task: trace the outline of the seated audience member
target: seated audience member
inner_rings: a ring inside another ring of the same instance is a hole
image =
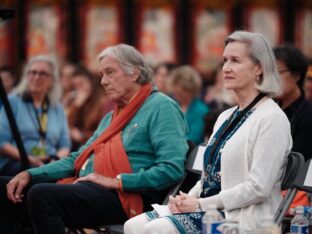
[[[196,70],[189,66],[180,66],[180,67],[173,69],[169,78],[169,84],[170,92],[173,98],[177,101],[185,115],[188,126],[188,131],[187,138],[191,141],[198,145],[204,142],[204,126],[205,124],[204,117],[209,111],[209,109],[205,103],[199,98],[199,94],[202,86],[202,81],[200,76]]]
[[[304,83],[304,89],[305,97],[308,101],[312,102],[312,66],[311,64],[308,68],[308,69]]]
[[[305,98],[303,90],[303,84],[308,65],[307,61],[301,51],[293,46],[288,44],[273,49],[276,59],[276,61],[282,84],[282,93],[277,98],[279,104],[287,116],[291,124],[291,130],[293,141],[293,146],[292,150],[302,153],[306,160],[312,157],[312,117],[312,104],[308,101]]]
[[[72,84],[75,91],[75,96],[72,101],[71,105],[68,108],[68,121],[70,129],[70,134],[72,142],[72,151],[75,151],[90,138],[100,122],[103,117],[103,112],[104,106],[107,102],[103,93],[98,87],[98,80],[90,71],[85,68],[80,66],[81,67],[77,67],[72,77]]]
[[[158,91],[168,94],[168,83],[167,85],[169,75],[170,75],[171,70],[172,70],[177,67],[177,65],[173,63],[167,62],[162,62],[155,67],[154,71],[153,80],[156,85],[158,89]]]
[[[230,90],[225,89],[224,85],[222,84],[224,83],[223,78],[222,67],[220,64],[213,73],[214,80],[214,84],[212,86],[208,86],[206,89],[206,93],[204,97],[204,101],[209,107],[212,111],[216,110],[227,109],[235,105],[237,102],[234,92]]]
[[[13,90],[13,89],[16,83],[15,75],[13,70],[8,66],[2,66],[0,69],[0,76],[2,80],[3,85],[7,95],[8,94]]]
[[[185,233],[192,234],[201,233],[201,219],[208,207],[212,205],[224,210],[226,219],[239,221],[240,234],[256,232],[262,222],[261,217],[274,214],[282,200],[281,189],[281,179],[292,143],[288,119],[280,108],[272,99],[280,90],[280,82],[272,50],[267,39],[262,34],[242,31],[236,31],[225,39],[223,74],[225,88],[234,91],[238,99],[238,105],[223,112],[219,117],[215,125],[213,134],[210,138],[204,154],[203,171],[201,179],[187,194],[182,192],[175,197],[170,197],[168,207],[174,215],[157,218],[157,212],[153,211],[135,217],[126,222],[124,228],[125,234],[136,233]]]
[[[27,154],[32,167],[38,167],[48,162],[52,159],[64,157],[68,155],[71,146],[67,121],[63,108],[60,104],[60,89],[58,69],[52,60],[46,56],[42,55],[34,57],[29,61],[24,70],[23,76],[20,83],[13,92],[9,99],[10,104]],[[18,173],[20,168],[20,155],[11,131],[4,108],[1,109],[0,116],[0,175],[14,175]]]
[[[0,69],[0,75],[3,87],[7,95],[11,92],[15,84],[15,78],[13,70],[10,67],[6,66],[2,66]],[[3,102],[1,98],[0,99],[0,111],[3,104]]]
[[[150,204],[158,202],[163,191],[182,178],[184,171],[184,165],[185,155],[188,149],[186,138],[186,129],[184,117],[179,107],[172,99],[160,93],[152,86],[151,79],[152,70],[147,64],[141,54],[131,46],[122,44],[105,48],[98,56],[101,81],[104,91],[116,104],[115,109],[104,117],[94,134],[78,152],[71,153],[69,157],[56,161],[44,166],[27,170],[20,173],[12,179],[5,177],[0,177],[0,230],[9,234],[21,221],[29,217],[36,233],[54,234],[65,233],[65,227],[74,228],[92,227],[105,224],[114,224],[123,223],[129,218],[151,209]],[[57,180],[59,183],[50,183]],[[29,213],[26,212],[27,205]]]
[[[280,75],[282,86],[282,93],[276,98],[290,121],[293,144],[292,150],[298,152],[302,153],[306,160],[312,157],[312,144],[311,146],[312,138],[312,103],[305,99],[303,89],[303,85],[308,65],[307,59],[300,50],[289,44],[272,48],[276,58],[277,67]],[[290,207],[293,208],[299,205],[309,206],[309,199],[306,192],[299,191]]]
[[[63,104],[65,111],[66,115],[67,114],[67,110],[68,108],[71,104],[75,96],[75,94],[72,80],[73,76],[74,73],[76,69],[76,65],[72,63],[68,62],[61,67],[60,76],[60,82],[62,90],[61,104],[62,103]]]

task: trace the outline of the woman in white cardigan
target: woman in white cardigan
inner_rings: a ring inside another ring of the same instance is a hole
[[[279,94],[280,90],[280,82],[272,50],[267,40],[262,34],[243,31],[236,31],[225,39],[223,74],[225,88],[235,91],[238,101],[238,106],[225,111],[220,115],[214,127],[214,132],[208,143],[204,157],[204,168],[201,179],[187,194],[181,192],[178,196],[170,198],[168,206],[174,215],[159,218],[156,211],[148,212],[135,217],[125,222],[125,234],[142,233],[200,233],[201,228],[200,220],[210,203],[216,205],[218,209],[224,210],[226,219],[238,220],[241,233],[255,233],[261,223],[261,217],[274,214],[281,201],[281,179],[285,164],[286,158],[292,146],[290,127],[287,117],[279,107],[271,98]]]

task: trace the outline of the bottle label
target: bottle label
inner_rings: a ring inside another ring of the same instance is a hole
[[[291,225],[290,232],[293,233],[308,234],[308,226],[302,225]]]
[[[222,232],[218,230],[218,227],[224,222],[222,221],[218,222],[215,222],[210,224],[209,227],[207,234],[209,233],[210,234],[221,234]]]

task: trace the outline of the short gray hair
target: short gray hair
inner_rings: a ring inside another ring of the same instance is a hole
[[[235,41],[245,43],[249,51],[249,57],[256,63],[261,65],[263,72],[261,78],[261,82],[256,85],[256,87],[259,91],[267,94],[272,97],[278,96],[281,92],[281,84],[279,75],[277,70],[275,58],[271,47],[268,41],[265,36],[260,33],[256,33],[244,31],[236,31],[228,36],[225,40],[225,47],[230,43]]]
[[[53,79],[53,82],[52,87],[48,90],[48,94],[47,94],[49,101],[50,105],[57,105],[60,101],[62,90],[61,92],[61,87],[59,81],[59,72],[58,68],[56,64],[51,57],[50,57],[46,55],[39,55],[30,59],[28,63],[25,65],[20,83],[19,84],[14,90],[14,93],[21,95],[26,94],[24,93],[28,91],[28,84],[27,73],[30,69],[31,65],[36,62],[44,62],[48,64],[51,67],[52,73],[51,75]]]
[[[131,75],[135,69],[139,69],[139,77],[137,81],[140,85],[141,84],[147,83],[152,81],[152,76],[153,72],[151,68],[147,63],[144,58],[142,54],[133,47],[125,44],[119,44],[114,46],[110,46],[106,48],[99,54],[97,58],[99,62],[105,57],[108,56],[116,60],[120,65],[123,70],[127,75]]]

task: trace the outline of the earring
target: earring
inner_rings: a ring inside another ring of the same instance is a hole
[[[256,77],[256,81],[259,85],[261,83],[262,79],[262,77],[258,75]]]

